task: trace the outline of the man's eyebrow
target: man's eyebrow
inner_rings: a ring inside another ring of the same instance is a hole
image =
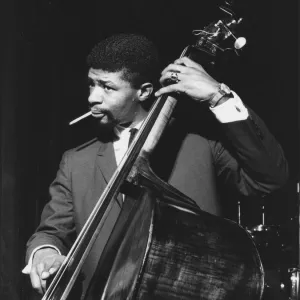
[[[113,85],[115,85],[115,83],[109,80],[100,79],[96,79],[97,82],[98,80],[98,82],[106,84],[109,83]]]
[[[98,82],[102,84],[110,84],[115,86],[116,84],[113,82],[109,80],[95,78],[89,77],[88,78],[89,81],[93,81]]]

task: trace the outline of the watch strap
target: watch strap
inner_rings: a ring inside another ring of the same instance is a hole
[[[219,86],[218,92],[215,94],[209,102],[209,105],[212,109],[213,108],[218,105],[219,102],[226,96],[228,99],[233,97],[233,95],[229,87],[222,83]]]

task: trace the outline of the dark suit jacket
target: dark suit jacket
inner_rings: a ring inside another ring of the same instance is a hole
[[[170,129],[153,155],[152,163],[154,171],[182,192],[197,202],[202,209],[216,215],[221,215],[226,202],[218,193],[217,186],[234,194],[249,195],[269,193],[283,185],[288,177],[287,164],[280,147],[263,123],[254,113],[250,111],[250,116],[247,120],[224,124],[220,124],[221,135],[212,135],[213,138],[200,136],[193,124],[191,131],[189,126],[170,126]],[[52,244],[56,246],[66,255],[76,236],[80,231],[114,171],[116,167],[116,163],[112,143],[101,143],[97,138],[88,143],[65,153],[62,159],[56,178],[50,187],[51,201],[45,206],[37,232],[28,241],[27,258],[35,247],[45,244]],[[116,201],[110,215],[103,228],[89,257],[86,261],[84,269],[88,281],[94,269],[111,230],[120,211],[121,201]]]

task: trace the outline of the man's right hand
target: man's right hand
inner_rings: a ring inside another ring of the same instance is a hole
[[[55,249],[51,248],[42,248],[37,251],[34,255],[32,263],[32,267],[30,273],[30,277],[32,286],[36,290],[41,294],[45,293],[46,289],[46,281],[51,275],[55,274],[61,265],[65,258],[65,256],[59,254]]]

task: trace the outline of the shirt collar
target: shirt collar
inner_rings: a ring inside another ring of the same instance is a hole
[[[134,128],[139,129],[141,126],[144,120],[144,119],[141,120],[127,127],[124,127],[120,125],[118,125],[114,127],[114,131],[118,138],[119,137],[120,139],[120,136],[124,130],[131,130],[129,129]]]

